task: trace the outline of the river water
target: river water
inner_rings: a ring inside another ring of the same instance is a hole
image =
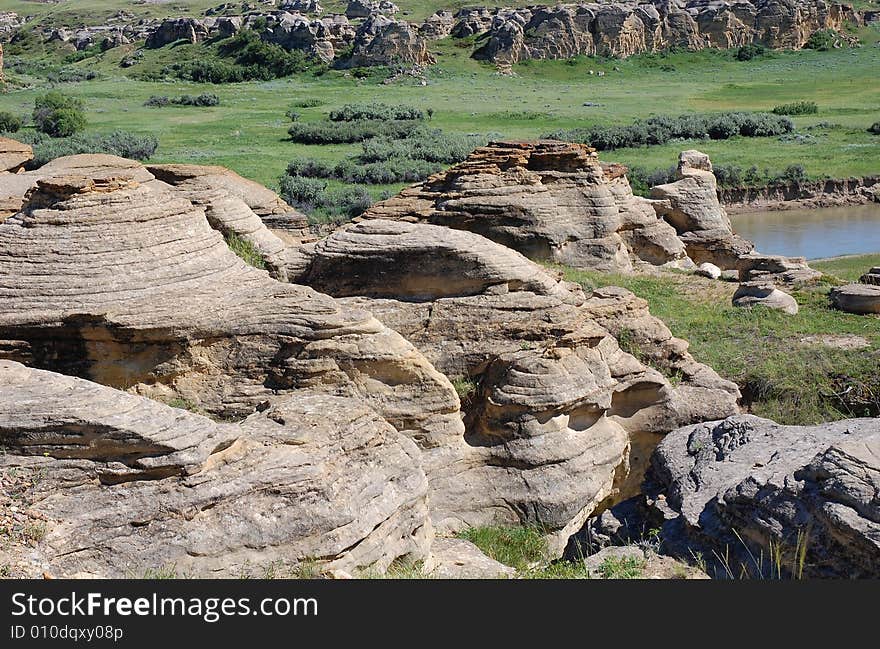
[[[827,208],[756,212],[732,215],[731,220],[734,230],[742,236],[754,242],[757,250],[764,253],[791,256],[801,256],[811,259],[823,258],[843,255],[880,252],[880,204]]]

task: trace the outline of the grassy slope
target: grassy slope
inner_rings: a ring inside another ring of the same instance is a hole
[[[873,44],[856,50],[783,52],[761,61],[737,62],[727,53],[707,52],[635,57],[625,60],[536,61],[516,66],[517,77],[496,76],[493,67],[468,58],[468,51],[449,39],[433,44],[439,63],[430,69],[426,87],[411,78],[385,86],[374,80],[357,80],[334,71],[317,78],[309,75],[269,82],[218,86],[131,80],[117,65],[126,52],[122,47],[75,65],[102,72],[102,80],[64,85],[62,90],[86,99],[94,131],[121,128],[158,134],[161,142],[157,160],[222,164],[265,184],[274,184],[290,158],[303,155],[334,159],[356,152],[358,146],[304,146],[286,142],[285,109],[295,100],[313,96],[326,102],[323,107],[300,110],[304,119],[319,119],[331,108],[349,101],[401,102],[435,110],[433,125],[452,131],[486,133],[515,138],[533,138],[552,130],[596,123],[629,123],[633,118],[692,111],[759,110],[795,100],[814,100],[820,105],[820,115],[795,118],[799,128],[830,121],[840,127],[811,131],[818,138],[814,144],[785,143],[774,138],[678,142],[662,146],[604,153],[602,158],[650,168],[670,167],[681,149],[696,146],[709,153],[717,164],[755,165],[775,171],[799,161],[811,176],[846,176],[880,172],[880,137],[869,136],[864,129],[880,118],[880,85],[871,82],[880,66],[880,48]],[[141,105],[149,95],[206,92],[220,94],[224,104],[216,108],[146,108]],[[17,80],[36,86],[0,95],[0,109],[26,113],[45,82],[26,78]],[[148,52],[145,62],[130,72],[150,70],[199,53],[193,45]],[[590,70],[607,72],[605,77],[589,76]]]
[[[764,308],[748,310],[730,306],[730,300],[736,285],[719,283],[681,274],[669,273],[653,276],[604,274],[565,269],[566,277],[589,288],[607,285],[623,286],[649,301],[652,314],[663,320],[674,334],[689,341],[691,351],[696,359],[713,367],[723,376],[740,384],[753,413],[787,424],[810,424],[849,417],[875,414],[880,404],[880,321],[879,317],[847,314],[830,308],[827,299],[828,286],[794,292],[801,311],[794,317]],[[818,269],[847,281],[854,280],[871,266],[880,264],[880,254],[815,263]],[[842,337],[860,336],[871,344],[861,349],[843,349],[807,342],[805,338],[818,335]],[[874,411],[859,405],[847,407],[834,398],[850,386],[858,399],[873,404]]]

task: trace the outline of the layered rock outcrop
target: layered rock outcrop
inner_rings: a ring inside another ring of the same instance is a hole
[[[435,60],[428,50],[426,37],[422,36],[417,27],[406,22],[393,19],[380,14],[373,14],[363,22],[358,29],[353,42],[353,52],[347,63],[351,67],[381,65],[402,65],[417,66],[433,64]]]
[[[18,556],[6,557],[26,575],[142,577],[164,570],[183,576],[214,577],[261,576],[271,568],[292,570],[305,561],[320,561],[326,569],[385,569],[394,559],[427,560],[432,536],[427,507],[427,483],[415,445],[359,400],[301,391],[238,424],[216,423],[210,419],[83,380],[0,360],[0,439],[6,452],[0,458],[0,470],[40,476],[35,492],[28,495],[27,515],[40,524],[46,536],[34,551],[14,548]]]
[[[228,416],[247,414],[270,397],[305,387],[358,397],[374,403],[394,424],[414,437],[459,436],[458,400],[450,384],[413,347],[366,312],[340,308],[333,300],[305,287],[279,283],[247,265],[230,251],[220,234],[210,227],[203,211],[184,196],[153,181],[138,181],[118,169],[83,176],[43,178],[29,195],[24,209],[0,226],[0,357],[160,398],[180,397],[211,413]],[[152,178],[147,170],[132,162],[141,178]]]
[[[623,270],[631,268],[634,261],[644,260],[654,264],[684,261],[685,250],[674,229],[660,218],[649,201],[633,195],[625,176],[625,168],[617,165],[601,166],[594,150],[584,145],[551,141],[533,142],[501,142],[477,149],[466,161],[402,191],[399,195],[375,205],[363,215],[364,219],[378,218],[417,221],[471,231],[522,253],[531,258],[559,262],[576,267],[606,270]]]
[[[8,138],[4,138],[0,137],[0,173],[8,172],[15,173],[21,170],[25,164],[33,159],[33,151],[31,146]]]
[[[683,421],[698,421],[717,413],[736,413],[737,388],[689,356],[686,345],[647,312],[647,304],[627,291],[606,289],[585,297],[579,286],[562,282],[518,253],[474,233],[421,223],[369,219],[342,229],[313,245],[307,269],[295,280],[337,297],[348,307],[368,309],[416,345],[440,371],[469,387],[464,406],[467,447],[431,449],[423,444],[434,523],[442,530],[476,525],[529,523],[548,530],[552,549],[560,552],[567,539],[604,500],[614,501],[630,493],[640,481],[647,456],[662,434]],[[620,348],[608,328],[615,328],[657,352],[645,364]],[[664,373],[681,381],[674,388]]]
[[[878,577],[880,567],[880,419],[853,419],[811,426],[784,426],[748,414],[683,428],[666,436],[653,456],[648,489],[651,506],[662,519],[661,534],[666,550],[684,555],[698,551],[713,565],[717,576],[739,577],[742,571],[753,576],[795,575],[845,578]]]
[[[460,37],[483,33],[483,43],[474,53],[475,58],[509,64],[528,59],[557,59],[585,55],[626,57],[641,53],[661,51],[675,47],[693,50],[708,48],[732,48],[755,43],[771,48],[802,48],[813,33],[823,29],[841,30],[848,21],[858,23],[861,15],[848,6],[821,0],[771,0],[706,2],[695,0],[683,3],[663,1],[652,2],[628,2],[601,4],[586,3],[531,7],[522,9],[464,10],[459,13],[451,34]]]

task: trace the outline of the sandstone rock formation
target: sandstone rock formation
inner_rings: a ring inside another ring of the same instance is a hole
[[[290,50],[303,50],[325,62],[331,62],[337,55],[338,51],[353,43],[356,33],[355,27],[342,15],[334,15],[322,18],[312,18],[296,13],[283,13],[266,21],[266,27],[262,34],[264,39]],[[246,24],[251,28],[257,27],[253,21]]]
[[[717,576],[740,577],[742,568],[749,575],[770,577],[777,573],[770,545],[780,551],[783,575],[801,573],[808,577],[877,577],[880,573],[880,508],[877,495],[880,490],[880,419],[853,419],[811,426],[782,426],[747,414],[684,428],[667,435],[653,456],[648,490],[652,506],[663,519],[661,534],[666,550],[679,553],[700,552],[714,567]],[[726,567],[715,559],[727,556]]]
[[[767,255],[754,251],[740,256],[736,262],[740,280],[744,282],[759,281],[766,281],[779,284],[794,285],[808,283],[820,278],[823,274],[809,267],[804,257],[786,257],[778,255]]]
[[[347,64],[353,67],[379,65],[427,65],[435,63],[435,58],[427,51],[427,42],[417,28],[404,21],[398,21],[380,14],[373,14],[358,27],[353,46],[353,52]]]
[[[740,255],[751,252],[754,247],[752,243],[734,234],[728,217],[717,198],[717,185],[709,157],[699,151],[689,150],[681,153],[677,170],[677,178],[675,182],[652,187],[651,196],[661,201],[654,206],[676,230],[686,247],[688,256],[696,263],[710,262],[724,269],[737,269]]]
[[[344,14],[350,19],[361,18],[368,18],[372,15],[377,14],[393,14],[398,12],[399,8],[394,4],[387,0],[349,0]]]
[[[584,3],[511,9],[471,9],[458,12],[452,34],[457,37],[483,34],[482,44],[474,53],[475,58],[512,64],[527,59],[558,59],[584,55],[627,57],[639,53],[666,50],[674,47],[692,50],[708,48],[732,48],[754,43],[771,48],[801,48],[814,32],[823,29],[841,30],[847,22],[859,23],[862,17],[850,7],[822,0],[791,0],[717,1],[689,0],[685,2],[659,2]]]
[[[9,172],[16,173],[22,169],[25,164],[33,159],[33,151],[30,145],[24,144],[12,139],[0,137],[0,173]]]
[[[47,534],[22,568],[29,575],[116,577],[141,577],[165,569],[186,577],[259,576],[279,562],[289,568],[308,560],[319,560],[325,569],[385,569],[394,559],[426,559],[433,534],[427,515],[427,485],[415,445],[357,399],[299,392],[238,424],[218,424],[204,417],[79,379],[0,361],[0,439],[6,451],[0,458],[1,470],[40,474],[38,488],[28,504],[28,514],[43,526]],[[26,555],[19,547],[18,563]]]
[[[467,447],[432,448],[422,442],[434,524],[441,530],[477,525],[527,523],[542,526],[550,533],[551,548],[559,553],[571,533],[606,499],[614,501],[630,493],[639,482],[646,458],[661,435],[683,421],[698,421],[717,413],[736,413],[737,388],[689,356],[686,345],[647,312],[647,304],[623,289],[604,289],[587,298],[578,286],[561,282],[521,255],[476,234],[422,223],[369,219],[341,229],[313,245],[307,269],[295,280],[340,298],[345,306],[368,309],[416,345],[440,371],[472,386],[464,403]],[[620,349],[609,329],[616,329],[651,350],[642,361]],[[664,374],[677,377],[681,384],[674,388]]]
[[[497,561],[485,555],[472,543],[463,539],[441,537],[434,540],[431,547],[431,562],[432,568],[429,575],[433,578],[446,579],[494,579],[515,578],[516,570]]]
[[[131,162],[135,172],[115,169],[38,180],[22,211],[0,225],[0,356],[154,397],[183,398],[210,413],[228,416],[247,414],[271,397],[305,387],[364,398],[410,437],[460,437],[457,398],[450,384],[411,345],[365,312],[340,308],[333,300],[304,287],[275,282],[264,272],[249,267],[228,249],[220,234],[210,227],[203,210],[177,191],[165,189],[154,181],[135,181],[132,174],[153,178],[143,167]],[[67,159],[58,164],[67,169],[77,166]]]
[[[861,276],[859,280],[862,284],[880,285],[880,266],[876,266],[871,268],[868,272]]]
[[[833,288],[830,293],[830,299],[833,306],[844,311],[860,314],[875,314],[880,313],[880,286],[868,284],[851,284]]]
[[[776,288],[772,282],[762,281],[742,282],[732,297],[732,304],[739,307],[750,308],[757,306],[779,310],[791,315],[796,315],[799,310],[796,300],[790,295]]]
[[[193,44],[201,42],[208,38],[208,29],[202,22],[196,19],[187,17],[171,18],[163,20],[159,26],[146,38],[146,46],[152,48],[158,48],[168,44],[183,40]]]
[[[658,217],[650,202],[633,195],[625,176],[625,168],[618,165],[601,166],[593,149],[583,145],[550,141],[533,142],[501,142],[477,149],[466,161],[401,192],[398,196],[374,205],[362,217],[418,221],[472,231],[535,259],[549,260],[577,267],[610,270],[630,270],[634,261],[644,260],[654,264],[684,261],[685,251],[673,228]]]

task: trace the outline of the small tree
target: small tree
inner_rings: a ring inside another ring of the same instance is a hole
[[[0,112],[0,132],[14,133],[20,130],[23,121],[15,114],[8,112]]]
[[[36,98],[34,105],[33,117],[36,129],[52,137],[68,137],[82,131],[87,124],[82,101],[53,91]]]

